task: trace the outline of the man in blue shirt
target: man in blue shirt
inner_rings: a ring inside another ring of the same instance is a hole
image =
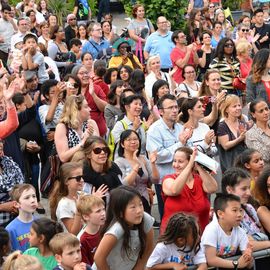
[[[102,32],[101,25],[98,23],[93,23],[90,29],[90,34],[91,38],[85,43],[82,49],[82,53],[88,52],[92,55],[93,59],[97,59],[99,52],[105,49],[109,48],[110,45],[109,42],[103,39],[102,38]]]
[[[170,58],[170,54],[175,45],[174,44],[171,39],[172,33],[169,29],[169,23],[165,17],[164,16],[160,16],[157,20],[157,24],[158,28],[156,32],[152,33],[147,39],[144,49],[144,56],[146,60],[150,57],[149,56],[155,55],[159,55],[161,60],[161,70],[165,72],[168,72],[171,67],[172,69],[172,63]]]

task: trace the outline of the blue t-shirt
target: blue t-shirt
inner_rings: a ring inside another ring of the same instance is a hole
[[[30,247],[29,240],[30,229],[32,225],[34,218],[31,222],[25,223],[19,220],[17,216],[6,228],[6,229],[9,233],[11,244],[12,250],[19,250],[23,252],[29,248]]]

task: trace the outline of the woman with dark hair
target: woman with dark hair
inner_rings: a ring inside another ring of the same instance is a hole
[[[140,155],[141,145],[140,138],[137,132],[130,129],[123,131],[120,137],[118,152],[118,158],[114,161],[119,167],[122,172],[122,184],[125,185],[132,186],[141,193],[144,209],[149,214],[151,210],[151,202],[149,197],[148,188],[151,188],[152,183],[158,182],[159,178],[159,173],[156,164],[157,152],[151,153],[149,156],[149,161],[146,155]]]
[[[161,224],[161,234],[163,233],[171,216],[177,212],[182,212],[191,213],[198,217],[198,221],[201,231],[203,231],[205,227],[209,222],[210,203],[208,199],[208,195],[217,191],[217,184],[214,178],[199,165],[194,161],[198,151],[187,147],[180,147],[175,151],[172,166],[175,171],[174,174],[165,176],[162,183],[162,187],[164,202],[164,213]]]
[[[217,149],[214,142],[215,138],[215,134],[214,130],[210,130],[208,125],[201,122],[204,117],[204,111],[202,102],[198,98],[194,97],[193,98],[185,99],[182,104],[180,110],[181,114],[180,115],[180,120],[183,124],[184,128],[187,129],[192,130],[192,136],[187,140],[186,144],[192,146],[197,146],[198,150],[210,156],[214,156],[217,152]]]
[[[113,43],[117,38],[118,36],[114,33],[112,29],[112,25],[110,21],[106,21],[106,20],[101,22],[102,33],[103,39],[107,40],[110,44],[114,44]]]
[[[46,48],[48,47],[48,43],[49,43],[51,39],[50,40],[49,26],[47,22],[48,21],[43,21],[45,22],[42,22],[39,26],[41,34],[38,38],[38,43],[43,43],[46,47]]]
[[[92,79],[94,84],[99,86],[103,91],[106,96],[106,98],[109,92],[109,86],[105,83],[103,78],[106,72],[106,62],[103,60],[96,60],[94,63],[93,72],[94,70],[94,76],[92,76]]]
[[[250,113],[254,124],[251,129],[247,131],[245,139],[246,144],[249,148],[253,148],[261,153],[266,164],[270,164],[270,122],[269,123],[270,118],[270,114],[268,104],[262,99],[258,99],[251,102],[249,108]]]
[[[269,107],[270,103],[270,74],[268,73],[270,69],[270,50],[265,48],[258,51],[253,59],[253,61],[251,69],[251,74],[246,80],[246,90],[247,94],[246,99],[247,103],[259,98],[264,100],[268,105]]]
[[[79,38],[82,43],[82,48],[84,45],[88,40],[88,35],[87,26],[84,24],[80,24],[78,27],[77,38]]]
[[[242,94],[239,90],[234,88],[233,83],[234,78],[238,76],[239,76],[240,64],[237,58],[235,45],[232,39],[228,38],[224,38],[219,41],[214,57],[214,58],[209,67],[211,69],[216,69],[220,71],[221,79],[221,87],[225,90],[227,90],[228,94],[235,94],[239,96],[243,95]]]
[[[119,79],[124,81],[124,84],[126,88],[130,87],[129,83],[131,74],[133,70],[132,69],[132,68],[126,65],[122,65],[124,66],[119,66],[118,69],[118,79]]]
[[[48,4],[46,0],[40,0],[37,5],[37,10],[42,14],[46,21],[48,20],[50,14],[52,13],[50,9],[48,8]]]
[[[67,72],[71,70],[73,66],[73,62],[71,60],[71,55],[72,55],[68,50],[66,43],[64,42],[65,38],[65,33],[63,27],[57,25],[52,28],[51,33],[51,38],[53,41],[48,44],[48,56],[54,60],[62,76],[64,76]]]
[[[118,68],[108,68],[106,71],[105,75],[104,76],[104,81],[108,86],[117,80],[118,72]]]
[[[195,9],[192,9],[189,15],[189,21],[188,19],[187,30],[188,30],[187,39],[188,44],[195,42],[198,44],[200,44],[200,39],[199,41],[202,31],[203,33],[203,27],[201,21],[201,10],[199,9],[193,8]]]
[[[217,22],[214,22],[213,26],[211,42],[211,46],[215,49],[217,46],[219,42],[223,37],[224,39],[224,35],[222,33],[222,23],[215,21]]]
[[[58,17],[56,15],[52,14],[50,14],[48,18],[48,23],[50,31],[51,33],[52,28],[57,25],[58,25]]]
[[[90,78],[91,77],[93,76],[93,57],[91,53],[89,52],[85,52],[81,55],[81,59],[82,63],[87,70],[88,70]]]
[[[153,84],[152,91],[152,97],[154,105],[157,105],[159,99],[166,94],[168,94],[170,93],[169,84],[167,81],[159,79]]]
[[[270,183],[270,167],[268,166],[266,167],[265,167],[255,184],[254,195],[256,200],[259,202],[260,206],[257,210],[257,213],[260,220],[266,232],[270,235]]]
[[[66,82],[66,92],[64,92],[64,98],[68,97],[72,95],[76,95],[76,96],[81,94],[81,83],[78,77],[74,75],[70,74],[67,74],[64,78],[64,82]]]
[[[34,33],[37,37],[39,32],[37,25],[36,14],[36,12],[32,9],[31,9],[26,12],[26,16],[30,19],[30,32]]]
[[[107,97],[108,99],[109,104],[107,104],[104,111],[104,115],[106,122],[107,128],[111,131],[115,124],[119,119],[121,119],[124,114],[120,107],[120,97],[123,91],[124,87],[124,82],[120,80],[116,80],[116,81],[112,83],[110,87],[110,91]]]

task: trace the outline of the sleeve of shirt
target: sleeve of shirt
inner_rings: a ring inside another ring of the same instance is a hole
[[[74,218],[74,214],[68,206],[67,208],[66,202],[64,200],[60,200],[60,201],[57,207],[56,212],[57,219],[60,221],[61,219],[68,218]]]
[[[124,129],[122,122],[121,124],[121,121],[117,121],[114,127],[111,132],[113,137],[114,137],[114,142],[117,143],[119,142],[121,133],[125,130]]]
[[[212,226],[214,225],[211,223],[208,225],[207,225],[203,233],[201,241],[203,247],[205,248],[205,246],[210,246],[216,248],[217,248],[218,242],[218,234],[216,226]]]
[[[202,244],[200,244],[200,249],[196,255],[195,253],[194,259],[194,261],[193,259],[195,265],[200,265],[198,264],[206,263],[206,259],[203,247],[202,248]]]
[[[164,258],[169,258],[171,254],[169,254],[168,250],[164,244],[162,243],[158,243],[154,249],[152,253],[147,262],[147,267],[150,268],[158,264],[161,264],[165,262]]]
[[[213,59],[209,66],[210,69],[218,69],[218,61],[215,57],[215,59]]]
[[[150,35],[147,39],[144,47],[144,51],[148,52],[149,53],[150,53],[152,40],[152,35]]]
[[[7,109],[7,118],[5,121],[1,122],[0,123],[0,138],[3,139],[5,138],[13,132],[15,131],[19,124],[18,119],[18,118],[15,106],[14,107],[8,108]]]
[[[256,99],[256,89],[255,84],[252,83],[252,78],[250,75],[246,80],[246,97],[247,103],[248,103]]]
[[[85,241],[83,237],[81,237],[80,242],[81,251],[82,257],[82,262],[86,263],[87,264],[91,264],[91,262],[89,260],[88,255],[90,251],[88,245],[87,246],[87,241]]]
[[[122,176],[121,181],[123,185],[128,185],[128,184],[125,178],[126,178],[126,176],[132,171],[127,171],[126,160],[124,158],[120,157],[118,158],[114,161],[118,166],[122,173]]]
[[[104,234],[110,234],[116,237],[118,241],[123,235],[124,233],[124,231],[121,225],[117,222],[113,225],[111,226],[113,227],[109,228],[109,230]]]
[[[35,64],[39,64],[37,65],[39,66],[44,63],[44,58],[43,54],[39,53],[38,54],[35,60],[34,61]]]
[[[145,233],[147,233],[152,229],[154,222],[154,218],[148,214],[149,213],[144,212],[144,218],[143,216],[144,225],[144,229]]]

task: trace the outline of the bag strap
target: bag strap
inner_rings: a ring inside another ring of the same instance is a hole
[[[188,97],[192,97],[191,96],[190,92],[186,84],[184,82],[183,84],[185,87],[188,94]]]
[[[143,59],[142,48],[142,44],[140,36],[139,39],[136,45],[136,55],[140,60],[141,64],[143,64]]]
[[[89,39],[89,43],[94,47],[97,52],[99,52],[99,50]]]

